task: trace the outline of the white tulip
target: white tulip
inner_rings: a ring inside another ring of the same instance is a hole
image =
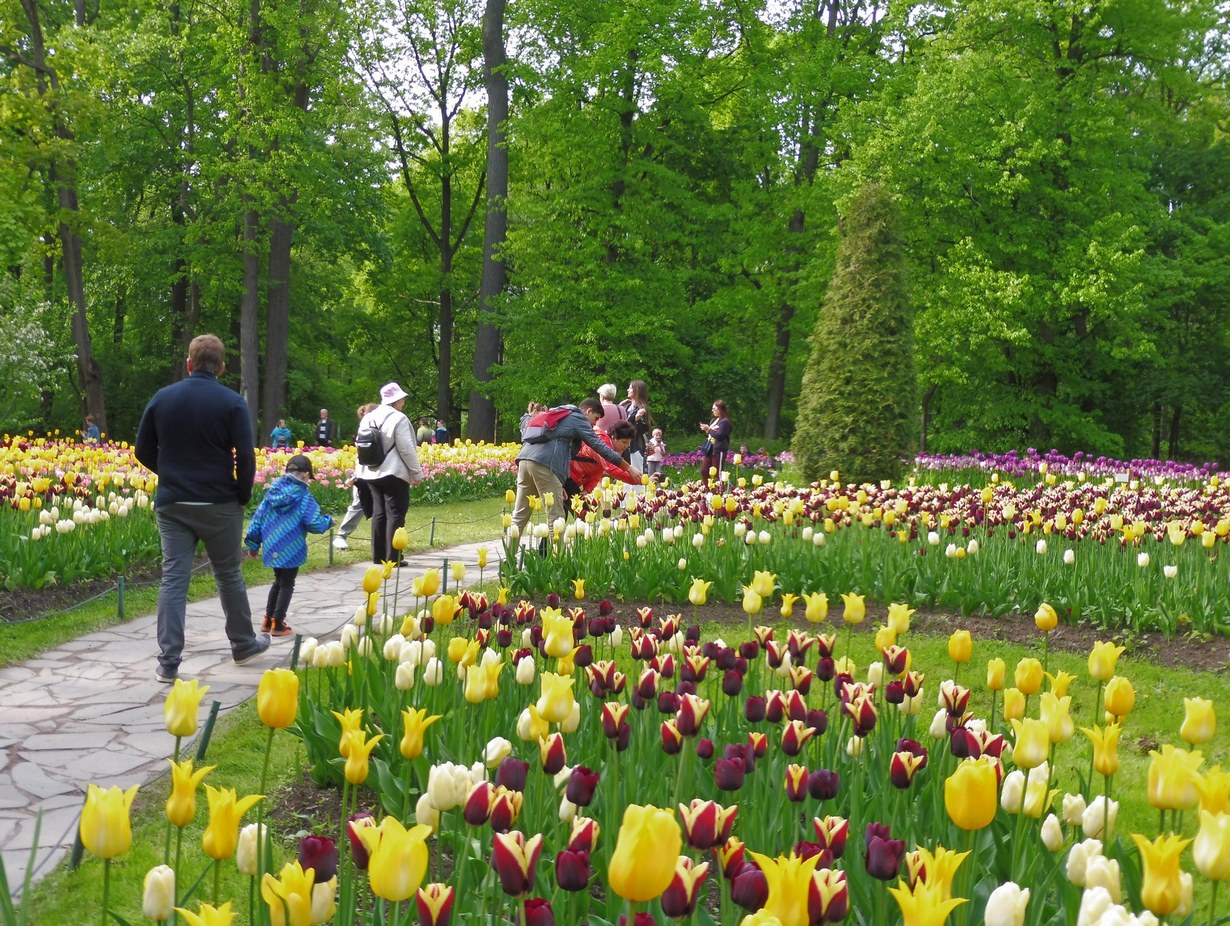
[[[398,691],[407,691],[412,689],[415,683],[416,665],[406,662],[399,662],[395,672],[395,686]]]
[[[1041,828],[1041,839],[1046,848],[1053,852],[1057,852],[1062,848],[1064,841],[1064,836],[1058,819],[1055,814],[1051,813],[1046,818]]]
[[[1022,926],[1030,895],[1029,888],[1023,889],[1013,882],[1009,881],[998,886],[988,897],[984,917],[985,926]]]
[[[1106,842],[1109,833],[1113,833],[1120,802],[1112,800],[1108,803],[1104,795],[1099,795],[1088,806],[1082,815],[1081,824],[1085,836],[1089,838],[1095,838]]]

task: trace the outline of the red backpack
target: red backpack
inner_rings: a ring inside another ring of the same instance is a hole
[[[555,438],[554,430],[571,412],[571,408],[561,407],[537,413],[529,418],[521,428],[521,438],[523,443],[534,444],[545,443]]]

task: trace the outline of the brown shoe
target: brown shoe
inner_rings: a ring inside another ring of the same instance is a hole
[[[273,628],[273,619],[270,615],[265,615],[262,622],[261,632],[270,633]]]
[[[294,633],[293,629],[287,624],[283,623],[281,624],[275,624],[269,632],[272,637],[283,637],[291,635]]]

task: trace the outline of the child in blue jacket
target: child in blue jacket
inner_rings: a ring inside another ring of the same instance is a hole
[[[292,596],[299,567],[305,563],[307,556],[306,533],[322,534],[333,526],[333,517],[323,513],[307,487],[313,477],[312,463],[306,455],[294,455],[287,463],[285,474],[269,488],[257,508],[245,537],[245,544],[252,557],[263,545],[263,563],[274,570],[274,581],[268,596],[262,630],[274,637],[288,636],[294,631],[286,622],[287,611]]]

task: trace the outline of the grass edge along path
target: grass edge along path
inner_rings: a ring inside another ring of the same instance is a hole
[[[62,611],[4,624],[0,639],[0,668],[23,661],[85,634],[121,623],[157,609],[158,579],[147,582],[125,584],[122,617],[118,592],[115,588]],[[499,516],[504,503],[502,497],[482,500],[431,505],[413,505],[408,513],[406,525],[410,540],[407,556],[425,550],[490,539],[499,534]],[[370,550],[370,521],[364,521],[350,540],[349,550],[336,550],[331,547],[332,533],[309,536],[309,559],[301,571],[307,573],[337,565],[366,561]],[[206,566],[195,573],[189,591],[189,601],[197,601],[216,596],[216,584]],[[244,559],[244,578],[249,588],[270,584],[273,574],[258,560]]]

